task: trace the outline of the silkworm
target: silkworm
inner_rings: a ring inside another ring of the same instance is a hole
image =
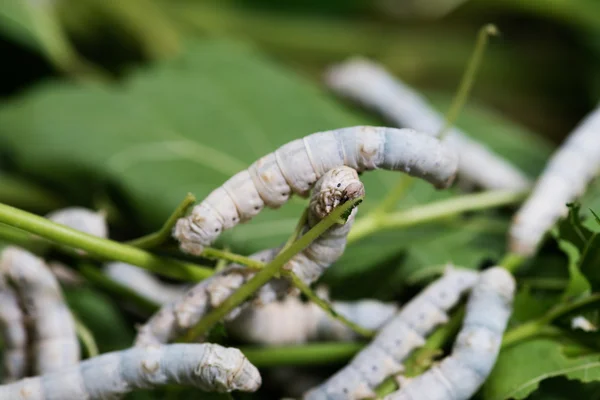
[[[174,230],[174,236],[179,242],[182,251],[198,255],[220,235],[223,230],[232,228],[239,223],[248,221],[260,212],[264,207],[277,208],[286,203],[293,192],[304,197],[323,174],[332,169],[345,165],[360,172],[378,168],[403,171],[413,176],[423,178],[439,188],[446,188],[452,183],[459,159],[454,151],[430,136],[408,129],[358,126],[342,129],[315,133],[288,143],[252,164],[248,169],[238,173],[208,195],[206,199],[194,207],[190,216],[179,219]]]
[[[0,262],[0,272],[11,281],[19,298],[20,303],[30,323],[29,327],[31,352],[35,356],[34,365],[34,373],[41,374],[54,371],[63,367],[75,364],[80,360],[80,349],[76,334],[74,319],[64,300],[59,284],[43,260],[24,250],[16,247],[7,247],[3,250]]]
[[[0,274],[0,328],[4,344],[3,355],[3,382],[10,382],[26,376],[28,363],[27,356],[27,334],[25,324],[25,318],[19,304],[18,297],[14,290],[10,286],[2,274]]]
[[[57,210],[46,215],[46,217],[54,222],[64,225],[88,234],[104,238],[108,238],[108,228],[106,218],[106,214],[103,212],[95,212],[95,211],[80,207],[70,207],[58,210]]]
[[[175,301],[162,307],[150,320],[139,329],[135,345],[164,343],[181,335],[194,325],[208,312],[219,305],[246,282],[254,276],[255,272],[239,265],[233,264],[196,285]],[[344,251],[347,236],[357,212],[355,207],[344,225],[336,224],[287,262],[283,268],[291,271],[307,284],[311,284],[319,278],[326,268],[338,259]],[[364,187],[358,178],[356,171],[351,168],[343,166],[328,171],[316,184],[311,198],[305,231],[311,227],[332,211],[335,206],[342,202],[355,199],[364,195]],[[289,294],[290,286],[286,279],[274,279],[258,290],[252,303],[256,305],[263,305]],[[266,262],[270,261],[279,253],[279,247],[252,254],[250,258]],[[242,311],[242,307],[238,307],[229,314],[227,319],[233,319]]]
[[[232,348],[225,348],[215,344],[173,344],[169,345],[135,348],[103,354],[86,360],[74,366],[53,373],[26,379],[0,387],[0,399],[45,400],[115,399],[135,389],[149,389],[168,384],[181,384],[194,386],[205,391],[228,392],[235,390],[254,392],[261,386],[261,378],[258,371],[239,350]]]
[[[453,347],[452,354],[421,375],[407,381],[400,390],[387,396],[384,400],[466,400],[471,398],[491,373],[501,347],[502,338],[511,314],[515,287],[514,277],[502,267],[495,267],[482,272],[468,299],[465,316],[461,330]]]
[[[270,303],[261,307],[253,307],[243,311],[239,316],[227,324],[227,331],[237,338],[249,342],[270,345],[298,344],[313,340],[323,340],[344,341],[356,339],[357,335],[353,330],[339,321],[333,318],[317,305],[311,302],[306,303],[294,296],[288,296],[283,301]],[[355,302],[332,302],[333,309],[351,321],[367,329],[377,330],[397,312],[397,306],[392,303],[384,303],[373,300],[362,300]]]
[[[387,377],[398,373],[403,370],[401,363],[411,352],[425,343],[424,337],[438,325],[447,322],[446,312],[457,303],[462,293],[471,288],[477,280],[478,275],[475,271],[459,269],[448,267],[443,277],[428,286],[416,297],[403,307],[399,313],[383,326],[372,342],[354,357],[348,365],[329,378],[326,382],[306,393],[304,400],[357,399],[375,397],[374,389]]]
[[[379,112],[395,124],[435,135],[439,134],[444,124],[444,118],[428,104],[425,98],[401,81],[395,78],[381,66],[373,62],[360,58],[356,58],[331,68],[326,74],[326,83],[335,92],[359,102]],[[466,180],[487,189],[523,190],[530,186],[530,181],[521,171],[483,145],[472,139],[460,129],[452,127],[443,141],[448,143],[459,154],[458,173],[462,181]]]
[[[162,305],[173,301],[181,296],[189,286],[184,284],[183,285],[169,284],[161,281],[149,272],[139,267],[121,262],[112,262],[105,265],[103,269],[104,273],[113,280],[127,287],[143,297],[157,304]]]
[[[569,135],[562,146],[553,154],[537,181],[531,194],[516,214],[509,233],[510,250],[525,257],[534,254],[547,231],[562,217],[568,214],[567,203],[571,202],[583,193],[587,185],[597,173],[600,168],[600,107],[587,115]]]

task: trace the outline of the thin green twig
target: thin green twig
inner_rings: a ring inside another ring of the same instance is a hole
[[[503,190],[494,190],[480,193],[462,195],[416,207],[388,214],[385,218],[375,218],[371,214],[357,220],[348,236],[348,244],[352,243],[379,231],[409,227],[453,217],[466,212],[486,209],[518,203],[527,196],[527,192],[519,192]]]
[[[254,365],[260,368],[267,367],[285,365],[295,365],[293,366],[327,364],[345,361],[349,359],[364,347],[365,343],[347,342],[343,343],[339,342],[325,342],[296,346],[255,347],[240,347],[241,351],[249,360]]]
[[[178,206],[170,216],[161,228],[157,231],[133,240],[126,242],[128,245],[144,249],[154,248],[168,240],[171,236],[172,231],[179,218],[185,215],[188,209],[196,200],[193,194],[187,193],[183,201]]]
[[[78,317],[74,316],[75,323],[76,333],[87,353],[88,357],[96,357],[99,353],[98,348],[93,334]]]
[[[226,260],[234,263],[243,265],[253,269],[260,269],[264,268],[266,264],[260,261],[244,256],[224,250],[209,247],[204,249],[201,255],[203,257],[211,259],[215,259]]]
[[[288,239],[282,248],[281,247],[280,253],[284,251],[290,247],[300,236],[307,222],[308,218],[309,209],[310,208],[306,207],[303,212],[303,213],[299,219],[292,234]]]
[[[313,241],[335,224],[338,219],[346,212],[356,206],[363,198],[359,198],[347,202],[338,207],[329,215],[318,223],[286,250],[279,254],[265,267],[256,273],[257,274],[225,300],[221,305],[213,310],[205,316],[192,328],[186,334],[184,340],[191,341],[207,332],[213,326],[228,314],[232,310],[248,299],[256,291],[279,273],[281,268],[295,255],[304,249]]]
[[[83,250],[93,256],[105,260],[116,260],[135,265],[159,274],[173,278],[191,281],[200,281],[213,274],[212,269],[190,263],[158,256],[137,248],[113,241],[84,233],[60,224],[55,223],[47,219],[7,205],[0,203],[0,222],[40,236],[61,245]]]
[[[508,252],[502,259],[498,264],[503,267],[512,273],[524,263],[528,259],[523,256],[516,253],[512,253]]]

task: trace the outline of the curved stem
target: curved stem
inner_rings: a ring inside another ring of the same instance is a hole
[[[313,241],[332,226],[349,210],[350,210],[362,201],[362,197],[351,201],[347,202],[338,207],[329,215],[318,223],[289,247],[285,250],[277,255],[268,265],[256,273],[256,275],[243,285],[220,305],[202,318],[196,325],[189,330],[185,336],[185,341],[192,341],[196,338],[204,334],[215,324],[226,316],[229,312],[252,296],[256,291],[279,273],[281,268],[294,256],[305,248]]]
[[[173,228],[179,219],[185,214],[188,209],[196,200],[195,196],[188,192],[187,195],[170,216],[161,228],[157,231],[133,240],[126,242],[128,245],[144,249],[154,248],[165,242],[170,238]]]
[[[205,248],[202,253],[201,256],[206,258],[224,260],[249,267],[255,269],[260,269],[264,268],[266,264],[258,260],[251,259],[251,258],[227,251],[214,248]]]
[[[364,347],[365,343],[357,343],[349,342],[343,343],[335,342],[317,343],[299,346],[251,347],[239,347],[240,351],[248,358],[250,362],[259,368],[284,365],[295,365],[293,366],[326,364],[345,361],[349,359]]]
[[[94,357],[98,355],[99,351],[95,340],[93,334],[81,320],[74,315],[76,333],[83,346],[86,350],[88,357]]]
[[[463,195],[427,204],[427,205],[414,207],[409,209],[388,214],[381,218],[370,215],[357,220],[348,236],[348,243],[352,243],[381,230],[388,230],[408,227],[436,221],[455,216],[470,211],[480,210],[517,203],[526,198],[527,192],[520,192],[501,190],[493,190],[480,193]]]
[[[177,260],[160,257],[137,248],[110,240],[101,238],[84,233],[60,224],[55,223],[47,219],[7,205],[0,203],[0,222],[40,236],[62,245],[83,250],[93,256],[103,259],[116,260],[135,265],[159,274],[173,278],[194,281],[200,281],[212,275],[213,271],[209,268]]]

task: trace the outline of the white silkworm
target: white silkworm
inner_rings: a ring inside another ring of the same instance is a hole
[[[571,202],[583,193],[587,185],[597,173],[600,168],[600,106],[590,113],[570,134],[563,144],[553,155],[537,181],[531,194],[515,216],[509,235],[510,239],[510,250],[524,256],[530,256],[536,251],[545,234],[557,221],[561,217],[568,213],[567,203]]]
[[[502,338],[511,314],[515,287],[515,281],[511,274],[501,267],[495,267],[481,273],[478,281],[470,294],[463,324],[453,348],[452,354],[421,375],[407,381],[401,389],[385,397],[385,400],[466,400],[471,398],[491,373],[501,347]]]
[[[326,84],[336,92],[359,102],[378,111],[396,125],[438,135],[444,124],[444,118],[430,106],[425,99],[413,89],[394,77],[381,66],[373,62],[360,58],[356,58],[331,68],[326,75]],[[458,168],[459,177],[487,189],[523,190],[530,186],[529,179],[518,169],[483,145],[470,138],[467,134],[454,127],[449,130],[447,137],[443,140],[456,150],[460,157]]]
[[[4,344],[3,355],[3,382],[10,382],[26,376],[27,370],[27,334],[25,324],[24,316],[19,304],[18,298],[15,292],[9,285],[2,274],[0,274],[0,328]]]
[[[219,236],[224,229],[230,229],[239,223],[248,221],[260,212],[265,205],[271,208],[277,208],[286,203],[293,192],[304,197],[323,174],[332,169],[345,165],[360,172],[378,168],[403,171],[411,175],[425,179],[441,189],[450,186],[456,172],[458,158],[454,151],[430,136],[408,129],[357,126],[338,130],[315,133],[288,143],[257,161],[247,169],[233,176],[195,207],[189,216],[179,220],[174,230],[174,237],[178,240],[183,251],[198,255]]]
[[[21,304],[31,324],[29,331],[30,335],[31,352],[35,357],[34,372],[40,374],[54,371],[77,363],[80,357],[80,350],[76,335],[74,319],[64,300],[61,289],[56,279],[43,260],[24,250],[16,247],[6,247],[2,252],[0,263],[0,272],[12,282]]]
[[[327,340],[344,341],[356,339],[358,335],[346,325],[335,319],[314,303],[310,302],[306,303],[294,296],[288,296],[283,301],[270,303],[261,307],[257,306],[243,311],[238,317],[228,323],[227,330],[236,337],[247,342],[271,345],[296,344],[302,343],[312,340]],[[373,300],[363,300],[355,302],[332,302],[334,310],[356,324],[370,330],[377,330],[396,313],[398,307],[394,304],[381,302]]]
[[[115,399],[135,389],[149,389],[168,384],[179,384],[190,385],[206,391],[229,392],[235,390],[254,392],[261,386],[261,378],[258,371],[237,348],[225,348],[215,344],[173,344],[162,346],[151,346],[143,348],[135,348],[103,354],[86,360],[76,365],[53,373],[26,379],[0,387],[0,400],[76,400]]]
[[[387,323],[382,328],[372,342],[354,357],[349,364],[319,386],[306,393],[303,399],[308,400],[354,399],[375,397],[374,389],[387,377],[401,372],[403,368],[401,363],[411,352],[425,343],[424,337],[438,325],[447,322],[446,312],[457,303],[462,293],[471,288],[477,280],[478,272],[448,267],[443,277],[428,286],[416,297],[402,308],[400,312]]]
[[[183,285],[168,284],[161,281],[149,272],[139,267],[121,262],[114,262],[104,265],[104,273],[113,280],[129,288],[143,297],[157,304],[161,305],[166,304],[179,298],[189,286]]]
[[[105,212],[97,212],[81,207],[69,207],[63,209],[57,210],[46,215],[46,217],[54,222],[64,225],[88,234],[104,238],[108,238],[108,229]]]
[[[144,325],[139,330],[136,340],[136,345],[164,343],[182,334],[194,325],[208,312],[219,305],[254,275],[255,271],[233,264],[190,289],[177,300],[164,306]],[[290,270],[307,284],[311,284],[319,278],[325,269],[341,256],[345,248],[346,238],[354,220],[357,209],[353,209],[345,225],[335,225],[286,263],[283,268]],[[364,187],[358,178],[356,171],[351,168],[343,166],[328,171],[315,185],[309,208],[306,231],[329,213],[339,203],[361,197],[364,193]],[[266,304],[284,296],[291,289],[286,279],[274,279],[259,290],[255,297],[254,304]],[[278,254],[279,248],[254,253],[250,258],[268,262]],[[227,315],[229,320],[235,317],[242,311],[240,306]]]

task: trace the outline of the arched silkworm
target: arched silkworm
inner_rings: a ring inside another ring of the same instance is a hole
[[[80,207],[69,207],[54,211],[46,215],[46,217],[54,222],[64,225],[88,234],[104,238],[108,238],[108,228],[105,212],[95,212],[95,211]]]
[[[510,250],[521,255],[530,256],[536,251],[545,234],[556,222],[559,218],[566,215],[568,211],[566,204],[574,200],[583,193],[587,185],[598,172],[600,168],[600,107],[590,113],[570,134],[563,144],[553,155],[537,181],[531,194],[515,216],[509,235],[510,239]]]
[[[30,338],[31,352],[35,357],[34,366],[34,373],[42,374],[54,371],[77,363],[80,358],[80,349],[76,334],[74,319],[64,300],[61,289],[56,279],[43,260],[24,250],[16,247],[6,247],[2,252],[0,263],[0,272],[11,281],[19,298],[20,303],[28,318]]]
[[[374,389],[387,377],[401,372],[403,368],[401,363],[411,352],[425,343],[424,337],[438,325],[447,322],[446,312],[456,304],[462,294],[473,286],[477,280],[478,272],[448,267],[443,277],[428,286],[416,297],[402,308],[400,312],[384,326],[370,344],[354,357],[348,365],[331,377],[324,383],[305,394],[304,400],[359,399],[375,397]]]
[[[4,382],[10,382],[26,376],[28,362],[27,357],[27,335],[23,313],[20,307],[17,295],[7,282],[2,274],[0,274],[0,326],[2,338],[4,343],[3,356],[3,369],[2,374]]]
[[[361,58],[356,58],[331,68],[326,75],[326,84],[336,92],[359,102],[379,112],[395,124],[402,126],[437,135],[444,125],[444,118],[430,106],[425,99],[413,89],[394,77],[381,66]],[[454,148],[460,156],[458,170],[460,178],[487,189],[498,189],[521,190],[530,186],[530,181],[522,172],[486,147],[470,138],[466,133],[454,127],[450,129],[444,141]]]
[[[104,273],[113,280],[129,288],[138,294],[155,303],[161,305],[166,304],[179,298],[189,286],[187,285],[181,285],[169,284],[161,281],[149,272],[139,267],[121,262],[111,262],[104,266]]]
[[[76,365],[53,373],[26,379],[0,387],[0,399],[23,400],[48,400],[115,399],[135,389],[149,389],[168,384],[181,384],[194,386],[205,391],[228,392],[235,390],[254,392],[261,386],[261,378],[258,371],[237,348],[225,348],[215,344],[173,344],[162,346],[151,346],[143,348],[131,348],[126,350],[104,354],[86,360]]]
[[[384,400],[466,400],[471,398],[488,377],[495,363],[501,346],[502,338],[511,314],[515,287],[514,277],[502,267],[494,267],[482,273],[469,298],[462,329],[459,333],[451,355],[421,375],[409,380],[400,390],[387,396]]]
[[[163,307],[144,325],[140,327],[136,341],[136,345],[159,343],[165,343],[184,333],[201,319],[208,312],[219,305],[254,275],[253,271],[238,265],[233,264],[193,287],[177,300]],[[357,209],[355,208],[344,225],[334,225],[306,248],[288,261],[284,268],[290,270],[307,284],[311,284],[319,278],[326,268],[338,259],[344,251],[347,235],[353,223]],[[306,231],[333,210],[339,203],[364,196],[364,187],[358,178],[356,171],[351,168],[343,166],[328,171],[315,185],[309,208]],[[266,304],[286,295],[291,289],[286,279],[274,279],[259,290],[253,303],[259,305]],[[249,258],[270,262],[279,252],[279,247],[256,253]],[[238,307],[229,314],[228,319],[235,318],[242,310]]]
[[[258,160],[247,169],[233,176],[193,209],[192,214],[179,220],[174,230],[174,237],[178,240],[183,251],[198,255],[219,236],[224,229],[229,229],[241,222],[248,221],[260,212],[265,205],[271,208],[277,208],[287,202],[292,193],[305,196],[321,176],[330,170],[344,165],[359,171],[370,170],[378,168],[403,171],[413,176],[423,178],[439,188],[447,188],[454,179],[459,158],[454,151],[436,139],[409,129],[358,126],[331,131],[319,132],[291,142]]]
[[[353,330],[339,321],[333,318],[317,305],[311,302],[302,302],[298,297],[288,296],[283,301],[270,303],[261,307],[253,307],[244,311],[235,319],[227,324],[227,330],[234,336],[247,342],[271,345],[296,344],[302,343],[312,340],[330,340],[339,341],[356,339],[357,335]],[[363,300],[355,302],[332,302],[334,310],[356,324],[370,330],[377,330],[391,318],[397,312],[397,305],[390,303],[384,303],[373,300]]]

